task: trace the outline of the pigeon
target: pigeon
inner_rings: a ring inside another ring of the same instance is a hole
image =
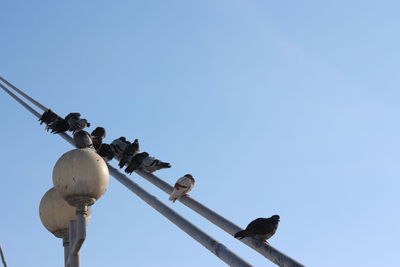
[[[46,123],[46,125],[49,121],[53,121],[52,120],[50,117],[52,116],[52,111],[49,109],[47,109],[41,116],[38,121],[40,121],[40,125],[44,124],[42,123]]]
[[[111,147],[113,150],[117,158],[121,159],[124,151],[125,151],[126,147],[130,144],[129,140],[128,142],[125,137],[121,136],[120,138],[116,139],[111,143]]]
[[[165,168],[169,168],[171,167],[170,163],[163,162],[153,157],[148,157],[143,160],[141,165],[140,168],[149,173],[152,173],[158,170]]]
[[[60,117],[50,109],[47,109],[42,115],[39,120],[41,126],[44,122],[47,126],[48,125],[54,122],[58,119],[63,119]]]
[[[102,143],[102,140],[106,137],[106,133],[105,128],[101,127],[97,127],[98,128],[94,128],[96,129],[92,131],[91,136],[93,143],[93,145],[96,151],[99,149]]]
[[[134,171],[138,169],[141,165],[144,159],[148,158],[149,156],[150,155],[146,152],[141,152],[143,153],[138,153],[136,154],[131,158],[127,167],[125,170],[126,173],[130,174]]]
[[[139,144],[138,139],[135,139],[134,142],[126,146],[119,163],[119,167],[122,168],[123,168],[128,161],[139,151]]]
[[[63,133],[69,130],[70,126],[68,122],[64,119],[60,118],[55,121],[51,123],[48,126],[50,130],[51,128],[51,133],[57,134],[59,133]]]
[[[138,139],[135,139],[133,143],[132,142],[133,148],[136,152],[140,151],[140,147]]]
[[[86,127],[90,127],[90,123],[85,119],[81,119],[81,114],[79,113],[69,113],[65,118],[65,119],[68,123],[70,127],[69,126],[69,131],[75,132],[81,130],[82,130]]]
[[[195,184],[195,180],[193,176],[191,174],[187,174],[182,177],[178,179],[174,186],[174,189],[169,198],[172,202],[174,202],[179,198],[185,195],[187,195],[187,193],[191,191]]]
[[[111,147],[111,145],[104,143],[102,143],[98,150],[95,151],[100,155],[98,156],[100,156],[107,162],[113,159],[115,155]]]
[[[45,123],[46,125],[46,131],[47,131],[51,130],[52,133],[56,133],[68,131],[67,127],[69,128],[66,121],[60,117],[50,109],[47,109],[42,115],[39,120],[41,124]]]
[[[261,240],[266,243],[268,243],[267,240],[268,239],[274,235],[277,229],[280,217],[277,215],[273,215],[272,217],[268,218],[259,218],[254,220],[247,226],[245,230],[240,231],[235,234],[234,237],[240,239],[247,237],[254,237]]]
[[[83,130],[82,130],[75,132],[73,135],[73,137],[76,147],[81,148],[89,148],[93,147],[93,144],[91,136],[89,133]]]

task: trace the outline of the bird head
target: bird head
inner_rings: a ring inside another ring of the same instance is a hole
[[[80,118],[81,114],[76,112],[74,113],[73,113],[68,114],[72,117]]]
[[[93,136],[104,138],[106,137],[106,133],[105,128],[101,127],[96,127],[96,128],[92,133]]]
[[[280,216],[278,215],[274,215],[270,217],[272,218],[271,219],[278,222],[280,221]]]
[[[122,136],[118,139],[124,142],[126,141],[126,137]]]
[[[183,176],[191,180],[193,182],[191,183],[195,183],[195,181],[194,177],[190,174],[187,174]]]

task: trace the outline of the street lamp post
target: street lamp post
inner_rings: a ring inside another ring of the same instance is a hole
[[[79,251],[86,237],[86,225],[90,217],[90,206],[105,193],[109,183],[109,174],[107,166],[102,158],[96,153],[88,149],[74,149],[64,154],[56,163],[53,170],[53,180],[54,188],[50,189],[42,199],[40,206],[40,217],[45,227],[57,237],[63,238],[63,242],[65,257],[65,267],[79,267]]]
[[[65,264],[67,262],[69,251],[70,236],[69,231],[69,223],[76,220],[76,216],[74,207],[70,206],[53,187],[45,193],[41,200],[39,208],[39,212],[40,218],[43,224],[48,231],[52,233],[58,238],[62,238],[63,242],[65,257]],[[89,209],[88,214],[85,219],[86,219],[86,224],[88,223],[91,217],[91,209]]]

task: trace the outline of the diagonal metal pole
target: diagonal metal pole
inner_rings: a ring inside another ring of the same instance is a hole
[[[0,82],[0,87],[8,94],[13,98],[19,103],[27,109],[33,114],[37,117],[39,118],[41,117],[40,113],[39,113],[28,105],[22,100],[8,89],[2,84]]]
[[[189,196],[186,196],[179,198],[179,201],[226,232],[233,236],[236,233],[243,229],[235,224],[199,202]],[[280,251],[269,245],[255,238],[246,238],[241,240],[241,241],[261,254],[265,257],[279,266],[288,267],[303,267],[305,266],[291,258]],[[173,187],[161,179],[154,175],[141,170],[135,172],[159,188],[166,193],[170,195],[173,190]]]
[[[0,247],[0,254],[2,261],[4,267],[7,267],[7,265],[3,251],[1,247],[1,244]]]
[[[2,81],[17,92],[24,97],[41,109],[44,111],[48,110],[47,109],[47,108],[28,95],[23,92],[23,91],[16,87],[12,84],[6,80],[2,77],[0,75],[0,80]]]
[[[202,216],[217,226],[231,235],[233,235],[242,229],[235,224],[199,202],[188,196],[179,199],[182,203]],[[291,258],[278,250],[269,245],[262,242],[254,238],[247,238],[240,240],[244,243],[271,261],[280,266],[287,267],[304,267],[304,265]],[[144,178],[159,188],[166,193],[169,194],[173,191],[173,187],[167,183],[156,176],[143,171],[136,171],[136,173]]]
[[[212,239],[212,237],[204,233],[199,230],[195,230],[197,227],[192,224],[185,219],[166,205],[164,204],[155,197],[147,192],[115,168],[109,165],[109,170],[111,175],[128,188],[143,200],[170,220],[193,238],[202,244],[213,253],[219,257],[230,266],[252,266],[245,262],[240,263],[240,265],[237,265],[238,260],[234,260],[230,254],[226,252],[229,250],[222,244]]]
[[[177,213],[155,197],[146,191],[127,177],[121,173],[115,168],[109,165],[108,166],[111,175],[128,188],[139,197],[159,212],[189,235],[230,266],[247,267],[253,266],[247,262],[228,249],[228,248],[204,232]],[[22,100],[8,90],[0,83],[0,87],[4,89],[16,100],[25,107],[37,117],[40,118],[40,114],[35,111],[31,108]],[[67,133],[60,133],[59,135],[75,147],[75,145],[72,138]]]

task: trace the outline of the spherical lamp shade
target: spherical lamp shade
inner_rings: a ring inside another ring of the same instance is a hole
[[[70,206],[59,194],[54,187],[45,193],[41,200],[39,208],[39,212],[40,218],[42,222],[46,229],[55,235],[56,237],[61,238],[68,234],[69,222],[71,220],[76,220],[75,207]],[[91,208],[88,211],[88,216],[86,216],[86,223],[88,223],[91,216]]]
[[[66,153],[57,161],[53,170],[53,183],[56,189],[60,194],[70,205],[75,206],[82,204],[87,205],[91,205],[106,192],[109,182],[109,173],[107,165],[99,155],[89,149],[75,149]]]

